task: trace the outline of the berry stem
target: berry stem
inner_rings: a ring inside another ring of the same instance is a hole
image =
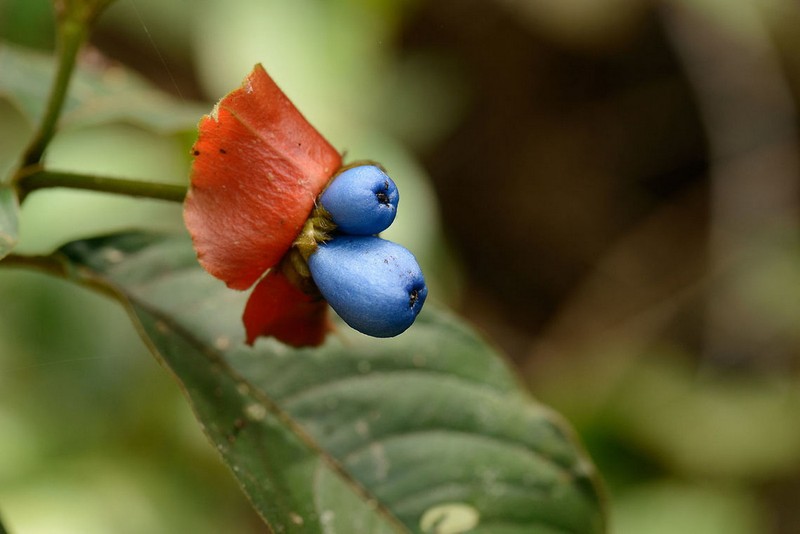
[[[329,240],[336,227],[327,211],[320,205],[316,205],[303,227],[300,233],[294,242],[293,247],[298,250],[304,261],[307,261],[311,254],[315,251],[318,244]]]
[[[318,244],[329,240],[336,227],[327,211],[320,205],[316,205],[280,266],[285,276],[297,287],[307,294],[318,296],[318,290],[312,278],[308,263],[309,258],[317,248]]]

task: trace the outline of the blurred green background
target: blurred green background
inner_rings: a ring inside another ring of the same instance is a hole
[[[433,298],[455,307],[509,354],[537,397],[565,415],[575,426],[608,484],[614,534],[788,534],[800,532],[800,179],[797,109],[800,91],[800,9],[793,0],[527,0],[118,0],[103,17],[83,62],[125,64],[184,104],[199,102],[207,110],[260,61],[315,126],[351,159],[372,158],[386,165],[402,193],[399,218],[387,236],[408,246],[423,263]],[[176,385],[149,354],[120,308],[109,300],[35,273],[0,269],[0,513],[13,533],[261,532],[265,530],[202,435]],[[56,138],[46,158],[52,168],[185,184],[190,137],[152,133],[133,123],[68,128]],[[128,227],[181,230],[180,206],[52,189],[32,196],[22,210],[20,252],[42,253],[69,239]],[[53,47],[51,3],[47,0],[0,0],[0,38],[48,53]],[[0,173],[11,168],[32,127],[15,102],[0,95]]]

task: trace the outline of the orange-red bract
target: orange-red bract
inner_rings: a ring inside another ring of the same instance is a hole
[[[184,220],[191,235],[200,263],[209,273],[222,280],[231,288],[242,290],[252,286],[267,270],[276,266],[289,249],[312,210],[316,198],[341,164],[341,156],[306,120],[260,65],[256,65],[241,87],[226,95],[209,115],[203,117],[199,125],[199,136],[193,148],[194,161],[191,172],[191,183],[184,207]],[[280,287],[280,298],[268,294],[267,290],[276,284],[267,284],[252,293],[250,300],[262,298],[263,302],[248,302],[249,313],[244,317],[250,343],[259,335],[273,335],[295,345],[320,344],[325,302],[315,304],[316,323],[305,338],[294,331],[287,340],[277,319],[285,313],[298,314],[301,292]],[[266,319],[267,315],[274,318],[271,326]]]
[[[243,317],[247,336],[247,343],[252,344],[258,336],[273,336],[286,343],[294,346],[315,345],[321,344],[331,327],[327,317],[327,304],[322,298],[307,295],[291,283],[279,269],[273,269],[259,281],[246,305]]]

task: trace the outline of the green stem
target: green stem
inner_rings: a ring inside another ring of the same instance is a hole
[[[20,268],[38,271],[59,278],[79,283],[113,298],[119,299],[119,294],[115,292],[113,288],[88,272],[81,273],[80,277],[76,277],[76,272],[69,265],[68,261],[57,252],[49,255],[24,255],[10,254],[0,260],[0,268]],[[0,534],[4,534],[1,529]]]
[[[41,121],[37,132],[26,150],[22,164],[23,169],[40,163],[46,148],[53,136],[67,93],[70,79],[76,62],[77,54],[88,36],[88,30],[86,25],[76,21],[67,19],[58,25],[59,49],[58,68],[48,101],[45,113]]]
[[[63,263],[58,261],[54,256],[45,256],[41,255],[29,256],[23,255],[11,254],[0,260],[0,267],[6,267],[23,268],[35,270],[59,277],[65,278],[66,269]]]
[[[20,176],[16,183],[21,201],[32,191],[48,188],[62,187],[125,195],[135,197],[157,199],[175,202],[182,202],[188,189],[181,185],[158,183],[126,179],[119,179],[92,175],[43,170],[39,170],[31,174]]]

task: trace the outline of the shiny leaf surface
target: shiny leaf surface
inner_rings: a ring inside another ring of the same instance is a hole
[[[273,340],[260,340],[252,347],[246,346],[239,316],[245,295],[227,289],[199,267],[186,237],[164,238],[141,234],[128,234],[71,243],[60,251],[66,277],[113,292],[127,305],[153,350],[178,379],[207,433],[255,506],[276,532],[351,532],[603,533],[604,518],[594,470],[559,417],[524,393],[501,357],[456,318],[430,306],[408,332],[391,340],[375,340],[342,327],[318,349],[294,349]]]

